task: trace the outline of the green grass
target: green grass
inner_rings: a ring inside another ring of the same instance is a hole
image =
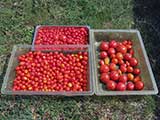
[[[0,72],[1,84],[5,71],[6,67],[5,63],[7,63],[8,57],[14,44],[31,44],[34,28],[37,24],[60,25],[88,25],[92,28],[122,28],[127,29],[132,27],[134,23],[132,10],[133,4],[132,0],[79,0],[81,1],[73,0],[60,0],[56,1],[46,0],[1,0],[0,3]],[[70,120],[106,120],[110,119],[117,120],[122,119],[120,120],[145,119],[154,119],[155,100],[150,96],[112,97],[105,96],[103,97],[94,96],[88,97],[64,97],[42,96],[12,96],[0,95],[0,119],[3,120],[46,120],[61,120],[65,119]]]

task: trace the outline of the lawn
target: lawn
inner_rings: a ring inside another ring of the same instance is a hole
[[[57,25],[88,25],[92,28],[99,28],[97,29],[106,28],[128,29],[134,27],[133,11],[132,9],[134,4],[132,0],[78,0],[80,1],[72,0],[60,0],[56,1],[48,0],[1,0],[0,3],[0,78],[2,84],[3,79],[10,54],[13,45],[18,44],[31,44],[34,28],[35,26],[40,24]],[[131,119],[140,120],[145,119],[150,120],[155,118],[154,112],[156,106],[154,97],[150,96],[128,96],[110,97],[106,96],[102,97],[95,96],[87,97],[64,97],[42,96],[14,96],[0,95],[0,119],[3,120],[57,120],[108,120],[112,119],[115,120],[133,120]]]

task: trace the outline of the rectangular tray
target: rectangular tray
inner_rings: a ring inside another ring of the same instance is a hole
[[[101,30],[95,29],[97,30],[92,29],[94,30],[91,30],[91,38],[93,42],[92,52],[93,56],[93,64],[92,68],[94,73],[94,90],[95,94],[100,96],[103,95],[148,95],[157,94],[158,92],[157,86],[154,78],[150,64],[147,56],[143,42],[139,31],[137,30],[109,30],[111,29],[105,30]],[[104,40],[108,41],[113,39],[117,41],[128,40],[128,39],[133,41],[133,48],[135,51],[135,56],[138,60],[140,62],[139,65],[141,72],[142,81],[143,81],[145,86],[143,91],[122,91],[124,92],[118,91],[110,91],[105,89],[105,85],[102,85],[104,84],[100,82],[99,77],[100,73],[99,72],[99,65],[98,61],[99,61],[98,53],[100,52],[98,47],[99,47],[101,41]]]
[[[89,44],[91,44],[91,43],[90,39],[91,41],[90,36],[90,26],[86,26],[82,25],[84,26],[80,25],[79,26],[73,25],[39,25],[35,27],[33,40],[32,43],[32,49],[36,49],[34,48],[35,44],[35,41],[37,36],[38,30],[39,28],[44,27],[54,27],[52,28],[57,27],[77,27],[75,28],[79,27],[83,27],[87,29],[88,31],[88,36]]]
[[[91,70],[92,69],[91,62],[91,48],[87,45],[83,45],[79,46],[75,45],[66,45],[68,46],[62,45],[57,46],[52,45],[48,46],[48,45],[40,46],[44,49],[45,47],[48,48],[54,48],[54,50],[43,50],[44,51],[50,51],[48,52],[56,51],[60,51],[66,53],[75,53],[79,51],[87,51],[89,56],[89,58],[88,63],[89,61],[88,68],[88,91],[78,92],[80,91],[75,92],[67,91],[60,91],[52,92],[34,91],[12,91],[12,84],[15,77],[15,69],[18,64],[18,56],[19,56],[29,51],[32,51],[31,48],[33,46],[29,45],[17,45],[15,46],[14,46],[12,51],[8,66],[4,79],[2,86],[1,92],[2,94],[15,95],[55,95],[72,96],[80,96],[89,95],[93,95],[93,81],[92,75],[93,77]]]

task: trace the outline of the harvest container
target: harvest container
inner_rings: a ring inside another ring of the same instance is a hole
[[[3,94],[16,95],[55,95],[72,96],[77,96],[92,95],[93,93],[93,85],[91,67],[91,54],[90,47],[87,45],[78,46],[76,45],[66,45],[68,46],[62,45],[57,46],[51,45],[53,46],[49,46],[43,45],[45,46],[39,46],[44,49],[49,47],[50,48],[54,48],[54,50],[43,50],[43,52],[52,52],[57,51],[65,53],[77,53],[79,51],[87,51],[89,56],[88,65],[88,76],[87,74],[88,82],[87,91],[80,92],[62,91],[52,92],[34,91],[12,91],[13,79],[14,81],[15,75],[15,69],[18,64],[18,56],[19,56],[29,51],[32,51],[31,48],[33,46],[29,45],[16,45],[18,46],[14,46],[12,51],[8,66],[5,77],[4,78],[4,82],[3,82],[1,91]]]
[[[34,33],[34,35],[32,45],[32,49],[35,49],[35,41],[37,37],[38,33],[38,31],[42,28],[55,29],[57,29],[57,27],[62,28],[66,27],[65,28],[71,27],[76,28],[81,28],[82,27],[86,29],[88,33],[88,44],[92,44],[91,43],[90,39],[91,41],[90,36],[90,27],[88,26],[80,26],[68,25],[70,26],[64,25],[39,25],[37,26],[36,27]]]
[[[95,94],[100,96],[103,95],[148,95],[157,94],[158,92],[157,86],[154,78],[150,64],[147,56],[143,42],[140,34],[138,30],[91,30],[91,38],[93,41],[93,61],[94,79],[94,90]],[[99,48],[99,46],[102,40],[104,41],[104,40],[108,41],[113,40],[113,39],[117,41],[130,40],[132,40],[133,44],[133,48],[135,52],[135,56],[138,60],[139,62],[139,66],[141,70],[141,74],[142,80],[144,83],[144,90],[138,91],[110,91],[105,89],[105,85],[104,84],[100,82],[99,63],[98,64],[99,59],[99,55],[98,55],[100,51]]]

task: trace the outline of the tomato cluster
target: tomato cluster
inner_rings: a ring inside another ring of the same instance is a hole
[[[144,84],[141,79],[140,72],[141,74],[141,70],[138,67],[138,61],[135,57],[134,55],[133,44],[131,40],[125,40],[122,42],[118,42],[114,40],[112,40],[109,42],[102,41],[100,45],[100,62],[99,60],[100,68],[100,79],[105,85],[106,83],[106,88],[109,90],[115,90],[119,91],[132,90],[141,90],[144,88]]]
[[[40,91],[86,91],[87,89],[87,73],[88,67],[87,69],[88,63],[88,53],[86,52],[71,53],[55,52],[44,52],[36,51],[34,52],[29,52],[20,56],[19,57],[19,64],[16,68],[16,78],[14,79],[13,86],[13,90],[17,90]]]
[[[49,26],[51,27],[42,27],[38,28],[38,30],[35,40],[35,44],[38,45],[48,45],[65,44],[88,44],[88,29],[85,27],[53,27]]]

